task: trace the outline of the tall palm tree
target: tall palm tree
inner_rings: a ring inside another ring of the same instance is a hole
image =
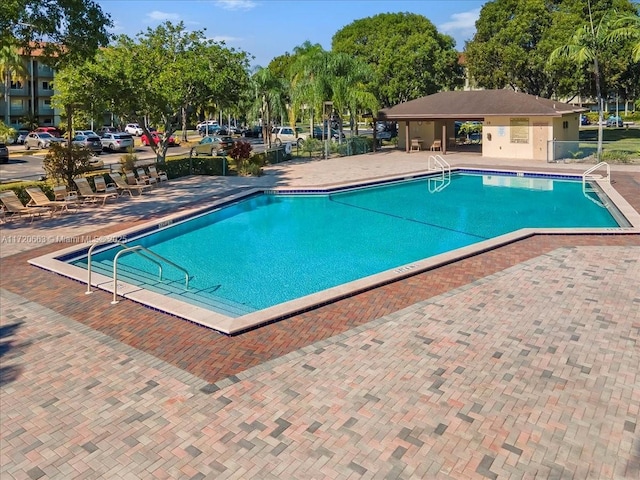
[[[634,62],[640,61],[640,16],[636,14],[622,14],[615,17],[611,22],[611,30],[607,37],[608,40],[615,41],[629,39],[635,42],[632,52]]]
[[[277,77],[267,68],[260,68],[252,75],[251,80],[254,96],[253,104],[251,110],[261,116],[262,120],[263,140],[271,148],[271,136],[268,129],[274,116],[284,116],[286,112],[285,99],[286,86],[284,80]]]
[[[606,13],[595,26],[591,8],[590,0],[588,2],[588,22],[577,29],[567,44],[557,48],[552,52],[549,58],[549,63],[560,57],[565,57],[580,64],[588,62],[593,62],[594,75],[599,114],[598,131],[597,158],[600,159],[602,154],[603,130],[603,103],[601,89],[600,59],[603,53],[605,46],[610,42],[609,37],[610,28],[609,17]]]
[[[322,112],[323,102],[331,100],[331,91],[328,65],[329,61],[329,53],[324,50],[320,44],[312,44],[307,41],[300,46],[294,48],[295,61],[291,64],[291,86],[292,108],[296,111],[304,107],[310,109],[310,127],[313,132],[316,112]]]
[[[4,98],[6,110],[5,113],[5,124],[10,126],[10,95],[11,81],[19,77],[26,77],[28,73],[21,56],[18,51],[17,47],[13,44],[3,42],[0,48],[0,71],[2,73],[4,84]]]

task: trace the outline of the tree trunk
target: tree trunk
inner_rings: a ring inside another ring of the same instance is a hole
[[[601,93],[599,67],[597,58],[597,54],[594,60],[594,68],[596,87],[596,91],[598,103],[599,116],[598,127],[597,159],[599,162],[602,156],[603,140],[603,102]]]

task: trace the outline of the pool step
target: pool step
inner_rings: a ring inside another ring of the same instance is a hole
[[[118,264],[118,277],[120,281],[136,285],[167,297],[179,299],[187,303],[225,315],[233,317],[241,316],[255,311],[255,309],[214,294],[218,286],[212,286],[202,289],[193,289],[185,290],[184,277],[173,275],[174,279],[167,279],[159,280],[157,273],[151,273],[123,264]],[[92,271],[113,278],[113,262],[109,261],[92,262]]]

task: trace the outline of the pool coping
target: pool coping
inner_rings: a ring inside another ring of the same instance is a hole
[[[640,233],[640,215],[613,187],[607,179],[595,179],[596,184],[611,201],[620,214],[628,221],[630,227],[584,228],[526,228],[398,267],[238,317],[230,317],[120,281],[117,282],[117,302],[123,298],[131,300],[161,312],[169,314],[227,335],[234,335],[308,311],[336,301],[452,263],[536,235],[615,235]],[[172,214],[119,232],[102,240],[112,243],[116,240],[167,227],[177,221],[222,208],[227,205],[264,192],[283,194],[289,193],[327,194],[333,191],[430,177],[439,174],[431,169],[406,175],[395,175],[368,181],[346,182],[310,188],[257,188],[234,194],[208,204]],[[29,260],[29,264],[87,284],[88,271],[60,260],[85,253],[95,241],[72,246]],[[451,168],[451,173],[493,174],[519,177],[565,179],[575,180],[583,178],[581,174],[563,174],[529,171],[515,171],[507,169],[469,168]],[[92,293],[92,287],[114,294],[113,279],[104,275],[93,272],[91,276],[91,287],[87,287],[87,294]]]

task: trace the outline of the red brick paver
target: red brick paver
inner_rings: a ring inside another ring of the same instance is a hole
[[[238,336],[229,338],[127,301],[108,307],[109,295],[101,291],[86,297],[80,284],[26,265],[26,260],[60,247],[53,245],[2,259],[2,340],[7,350],[2,364],[0,472],[12,478],[349,478],[636,478],[640,473],[636,427],[640,413],[638,338],[640,328],[638,282],[639,235],[550,235],[534,237],[409,278]],[[640,173],[614,174],[615,188],[640,211]],[[136,223],[132,221],[95,233],[101,236]]]

